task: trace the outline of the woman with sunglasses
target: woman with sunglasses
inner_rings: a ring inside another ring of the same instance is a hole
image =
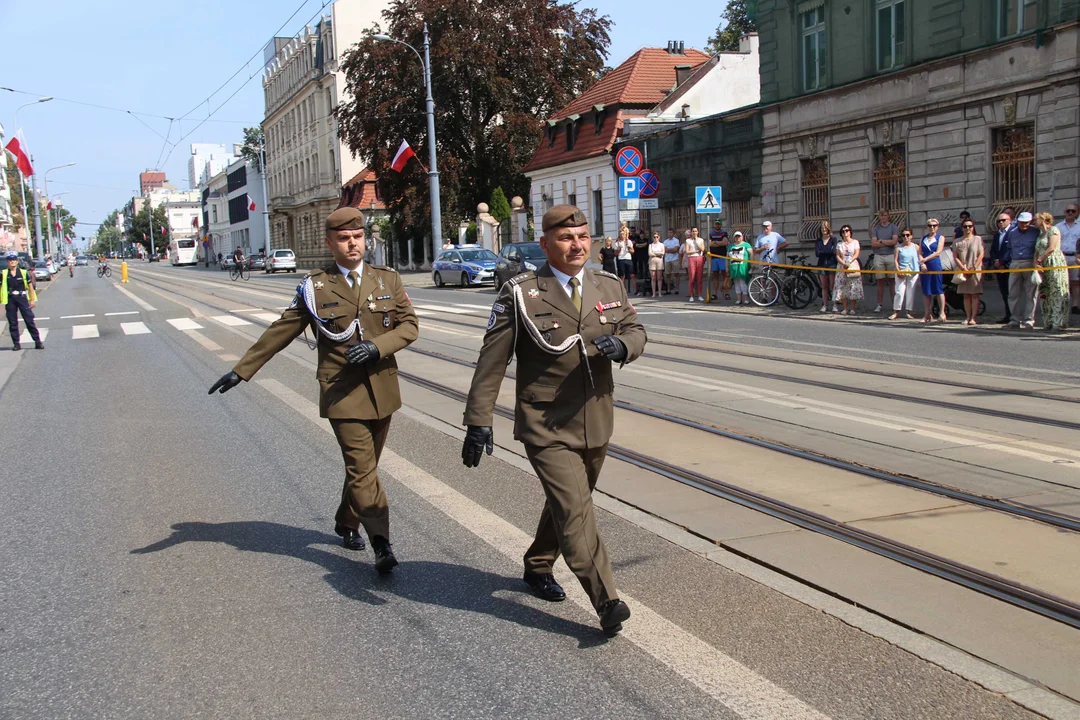
[[[969,219],[963,219],[961,226],[962,236],[952,244],[956,271],[964,276],[964,281],[955,283],[957,292],[963,296],[966,316],[963,325],[975,325],[983,287],[981,270],[983,265],[985,247],[982,238],[974,233],[974,222]]]
[[[652,241],[648,247],[648,267],[651,279],[651,296],[654,298],[660,298],[661,292],[664,269],[664,263],[665,247],[661,241],[659,232],[654,232],[652,236]]]
[[[923,272],[919,276],[924,299],[924,315],[923,322],[928,323],[934,321],[942,322],[946,320],[943,276],[939,274],[927,274],[942,271],[940,256],[945,248],[945,237],[938,232],[939,224],[938,219],[930,218],[927,223],[927,234],[923,236],[919,246],[919,254],[920,268]],[[941,314],[937,318],[933,318],[933,308],[935,297],[939,304]]]
[[[850,272],[837,272],[833,293],[834,307],[837,302],[841,303],[841,311],[854,316],[857,302],[863,298],[863,285],[860,271],[859,256],[861,249],[860,243],[852,237],[852,227],[846,224],[841,227],[840,241],[836,245],[837,267]]]

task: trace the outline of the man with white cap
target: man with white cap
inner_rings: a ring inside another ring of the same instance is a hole
[[[762,233],[757,237],[752,251],[756,259],[763,262],[774,263],[780,262],[778,251],[787,247],[788,241],[781,235],[773,230],[773,223],[766,219],[762,224]]]
[[[1004,243],[1007,256],[1001,259],[1011,270],[1033,269],[1035,244],[1038,239],[1038,232],[1032,224],[1032,214],[1026,211],[1020,213],[1016,219],[1016,226],[1009,229],[1006,234]],[[1033,272],[1014,272],[1009,274],[1009,305],[1011,320],[1009,327],[1030,329],[1034,328],[1034,317],[1039,286],[1034,281]]]

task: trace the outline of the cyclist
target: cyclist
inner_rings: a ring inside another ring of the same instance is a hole
[[[233,254],[232,258],[234,262],[236,268],[241,268],[246,259],[241,247],[237,245],[237,247]]]
[[[69,268],[69,273],[72,278],[74,275],[74,269],[76,262],[75,257],[72,253],[67,256],[67,264]]]

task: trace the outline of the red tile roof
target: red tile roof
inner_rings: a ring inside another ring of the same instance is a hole
[[[375,185],[377,177],[373,169],[367,168],[356,174],[342,186],[342,195],[340,207],[353,207],[363,210],[370,210],[374,201],[374,208],[378,210],[385,210],[385,205],[376,195]]]
[[[694,49],[687,49],[684,54],[675,55],[662,48],[642,48],[606,75],[602,79],[555,114],[552,119],[562,119],[574,114],[581,114],[591,109],[593,105],[602,104],[607,106],[616,105],[639,104],[651,108],[663,100],[667,91],[671,90],[676,84],[676,66],[685,65],[697,66],[709,60],[710,55]]]
[[[571,150],[566,150],[566,123],[559,123],[554,145],[545,133],[536,152],[522,172],[528,172],[582,160],[610,152],[626,117],[630,115],[642,115],[662,101],[676,85],[676,66],[691,65],[695,70],[711,59],[708,54],[689,48],[683,54],[675,55],[662,48],[642,48],[599,81],[552,116],[552,120],[561,121],[572,115],[581,115],[581,123],[575,145]],[[595,132],[596,113],[591,109],[596,105],[604,105],[608,115],[599,134]]]
[[[540,145],[533,157],[522,171],[524,173],[586,159],[610,152],[619,133],[623,126],[623,113],[619,110],[614,117],[607,117],[598,135],[596,131],[595,122],[583,123],[580,128],[574,148],[566,151],[565,126],[560,127],[553,145],[546,133],[541,140]]]

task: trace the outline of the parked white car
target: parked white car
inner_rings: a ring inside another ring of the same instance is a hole
[[[278,271],[296,272],[297,267],[295,253],[290,249],[281,249],[277,250],[273,250],[265,262],[265,271],[271,274]]]

